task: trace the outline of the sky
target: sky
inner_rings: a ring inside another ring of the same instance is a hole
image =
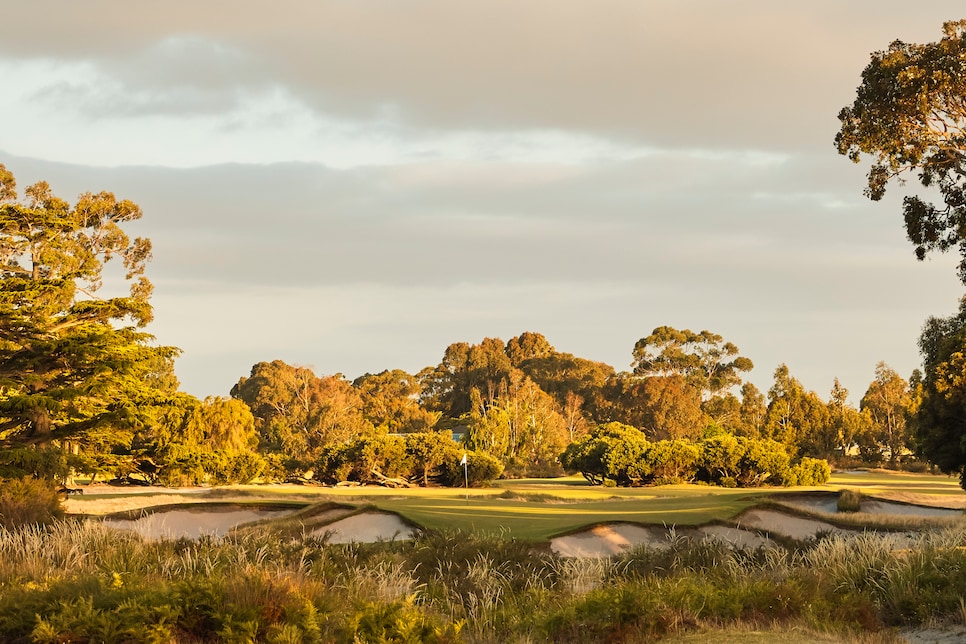
[[[876,204],[861,196],[866,169],[835,153],[836,113],[851,102],[869,56],[894,41],[938,41],[943,21],[965,18],[961,2],[836,1],[710,0],[301,0],[138,3],[102,0],[75,2],[39,0],[6,5],[0,31],[0,158],[23,188],[44,179],[61,198],[105,190],[140,204],[145,214],[129,231],[151,239],[156,342],[182,348],[176,369],[184,390],[198,396],[223,395],[258,362],[277,359],[350,378],[397,367],[412,373],[439,362],[447,345],[539,331],[560,351],[630,369],[634,343],[660,325],[714,331],[757,365],[747,378],[766,391],[781,362],[807,387],[826,398],[836,377],[859,401],[881,360],[907,377],[920,363],[916,342],[925,319],[952,314],[963,291],[950,256],[917,262],[902,227],[899,188]]]

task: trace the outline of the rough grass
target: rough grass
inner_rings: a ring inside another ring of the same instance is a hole
[[[966,527],[921,536],[899,552],[874,535],[826,539],[797,550],[734,551],[720,544],[675,537],[665,549],[636,548],[622,556],[603,560],[562,560],[524,540],[486,537],[452,530],[427,532],[413,541],[337,546],[320,539],[287,538],[271,530],[252,530],[225,538],[150,542],[96,523],[59,522],[50,527],[0,532],[0,639],[6,642],[102,641],[107,642],[189,641],[344,642],[362,641],[491,642],[637,642],[694,634],[698,641],[728,641],[717,634],[736,634],[751,642],[754,633],[778,634],[789,641],[891,641],[897,628],[966,621],[962,598],[966,593]]]

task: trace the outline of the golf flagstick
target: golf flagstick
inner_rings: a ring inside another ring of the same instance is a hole
[[[465,487],[466,501],[468,504],[468,466],[467,455],[465,451],[460,462],[464,469],[464,477]]]

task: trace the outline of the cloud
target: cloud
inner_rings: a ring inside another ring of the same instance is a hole
[[[870,51],[886,47],[893,38],[938,39],[942,20],[957,16],[961,6],[950,1],[933,3],[912,13],[901,2],[851,3],[816,2],[801,6],[751,0],[730,3],[696,2],[666,3],[612,0],[603,3],[513,2],[506,0],[466,3],[429,0],[414,2],[279,2],[266,12],[264,3],[234,2],[187,3],[182,0],[155,6],[92,2],[74,6],[57,4],[58,19],[50,21],[48,3],[23,3],[8,9],[8,24],[45,24],[45,29],[12,30],[0,45],[0,51],[17,60],[60,60],[93,65],[111,92],[80,101],[79,108],[95,104],[112,114],[202,113],[217,109],[232,111],[277,92],[292,109],[306,109],[323,121],[394,127],[402,136],[426,139],[442,132],[550,131],[576,133],[614,143],[641,146],[781,150],[793,146],[828,148],[838,108],[848,102]]]

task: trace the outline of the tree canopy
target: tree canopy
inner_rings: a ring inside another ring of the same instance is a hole
[[[151,346],[152,337],[141,329],[153,318],[149,299],[153,287],[143,273],[152,254],[148,238],[129,238],[123,226],[142,217],[141,209],[131,201],[118,199],[109,192],[81,194],[74,206],[54,195],[45,181],[26,188],[24,199],[18,199],[14,175],[0,163],[0,447],[45,446],[56,444],[129,444],[134,431],[151,420],[150,409],[164,400],[169,388],[159,375],[178,352],[176,348]],[[125,284],[126,291],[107,298],[100,295],[106,279],[110,285]],[[110,261],[120,262],[121,275],[104,274]]]
[[[960,278],[966,283],[966,41],[966,20],[944,23],[944,36],[938,42],[919,44],[894,41],[886,50],[875,52],[863,72],[854,103],[840,111],[841,128],[834,140],[838,151],[858,164],[863,154],[873,157],[864,194],[876,202],[884,197],[888,183],[914,173],[930,195],[926,198],[914,195],[903,198],[903,211],[907,236],[914,245],[917,257],[921,260],[931,251],[943,252],[958,247],[962,260],[959,265]],[[933,196],[938,196],[939,203],[932,203]]]
[[[738,347],[730,342],[724,342],[723,337],[707,330],[696,333],[688,329],[680,330],[667,326],[663,326],[654,329],[650,335],[639,340],[634,347],[632,364],[635,374],[650,376],[682,375],[693,387],[709,396],[717,395],[741,383],[741,372],[750,371],[753,367],[752,360],[739,355]]]

